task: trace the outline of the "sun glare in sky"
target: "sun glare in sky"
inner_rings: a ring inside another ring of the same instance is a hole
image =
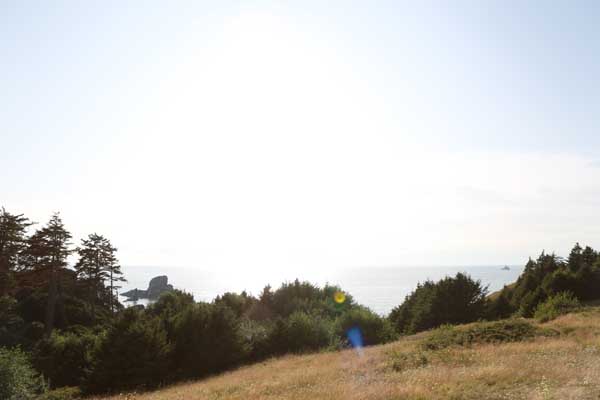
[[[193,7],[178,11],[160,3],[149,3],[146,10],[108,6],[94,14],[75,7],[67,14],[51,11],[33,14],[14,5],[5,33],[27,45],[19,51],[0,41],[10,63],[0,67],[8,96],[1,101],[3,145],[16,150],[0,160],[3,205],[42,223],[57,209],[78,236],[97,231],[111,238],[124,265],[164,265],[236,269],[282,269],[382,265],[519,264],[542,249],[564,253],[566,244],[600,239],[596,206],[600,200],[600,168],[596,157],[598,84],[583,79],[598,68],[598,59],[585,50],[595,21],[556,10],[541,18],[534,7],[523,7],[520,18],[498,9],[492,22],[483,7],[460,5],[453,7],[351,5],[344,2],[335,7],[314,4]],[[577,24],[578,29],[555,41],[554,26],[559,22]],[[518,38],[506,46],[505,37]]]

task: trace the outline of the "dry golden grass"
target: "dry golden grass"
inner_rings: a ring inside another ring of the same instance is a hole
[[[596,308],[580,313],[567,315],[543,325],[560,331],[562,335],[516,343],[479,345],[469,348],[456,347],[423,353],[419,344],[425,334],[409,337],[390,344],[366,349],[361,357],[354,350],[299,356],[289,356],[246,367],[201,381],[181,384],[149,393],[114,396],[103,399],[169,400],[240,399],[258,400],[275,399],[293,400],[322,399],[331,400],[438,399],[600,399],[600,309]],[[415,355],[415,361],[401,368],[393,363],[398,356]]]

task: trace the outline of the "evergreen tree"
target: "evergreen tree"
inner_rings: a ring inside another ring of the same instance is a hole
[[[580,269],[583,263],[582,248],[579,243],[576,243],[569,255],[567,263],[571,271],[576,272]]]
[[[119,282],[126,282],[118,260],[115,255],[117,248],[112,246],[109,240],[105,239],[102,247],[104,252],[106,255],[105,270],[108,276],[110,297],[109,297],[111,313],[112,311],[114,314],[115,306],[115,299],[117,299],[118,291],[121,287],[115,284]]]
[[[2,207],[0,213],[0,296],[7,294],[10,289],[13,285],[13,274],[19,267],[19,258],[26,247],[26,232],[28,227],[32,225],[28,218],[24,217],[23,214],[15,215],[8,212]]]
[[[598,258],[598,252],[597,252],[592,248],[590,246],[586,246],[582,253],[581,257],[582,261],[582,266],[592,267],[595,263]]]
[[[72,237],[70,233],[66,230],[62,221],[58,213],[55,213],[44,227],[33,234],[28,240],[28,244],[25,254],[25,263],[28,268],[36,272],[40,282],[47,285],[48,289],[48,298],[46,303],[45,322],[45,335],[49,337],[54,327],[56,308],[61,295],[60,283],[58,277],[59,271],[67,266],[67,258],[72,252],[69,241]]]
[[[437,327],[444,324],[455,324],[471,322],[484,317],[488,306],[486,297],[488,289],[482,285],[480,281],[476,281],[466,274],[459,273],[454,277],[447,277],[437,282],[427,281],[417,286],[416,290],[411,293],[400,306],[394,308],[388,317],[400,334],[410,334]]]
[[[83,239],[80,246],[76,250],[80,258],[76,264],[75,269],[79,277],[87,284],[90,295],[89,301],[92,308],[92,315],[95,316],[95,304],[102,301],[106,293],[105,281],[109,282],[108,300],[111,311],[114,311],[113,299],[115,290],[119,288],[114,282],[124,281],[115,253],[117,249],[113,247],[109,240],[103,236],[94,233],[89,235],[87,239]]]

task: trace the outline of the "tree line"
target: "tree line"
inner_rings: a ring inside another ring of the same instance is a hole
[[[518,281],[490,297],[486,286],[463,273],[439,280],[420,283],[388,316],[381,316],[359,304],[338,286],[328,285],[321,287],[297,280],[285,283],[275,289],[267,285],[257,297],[246,293],[226,293],[209,302],[196,302],[192,295],[178,290],[163,294],[154,304],[124,308],[118,301],[117,291],[124,280],[116,254],[117,250],[105,236],[92,233],[75,246],[58,213],[37,230],[27,217],[2,210],[0,214],[0,375],[14,377],[0,384],[0,397],[10,399],[10,390],[21,390],[18,399],[33,398],[51,388],[69,397],[81,394],[152,388],[187,379],[197,378],[278,355],[340,349],[357,345],[356,331],[360,337],[359,343],[366,346],[388,342],[398,337],[445,325],[518,316],[530,317],[542,308],[547,311],[567,293],[582,301],[600,298],[600,255],[593,249],[576,245],[567,259],[543,253],[535,261],[530,259]]]

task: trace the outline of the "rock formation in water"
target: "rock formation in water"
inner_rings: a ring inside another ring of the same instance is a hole
[[[123,296],[128,298],[127,302],[128,301],[136,301],[142,299],[157,300],[162,293],[168,292],[174,290],[173,286],[170,284],[168,284],[168,276],[158,276],[151,279],[147,290],[134,289],[121,294]]]

